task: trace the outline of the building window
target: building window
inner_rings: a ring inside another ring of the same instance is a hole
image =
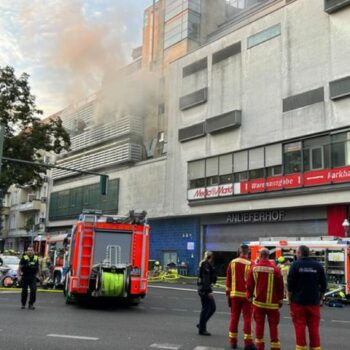
[[[206,184],[207,186],[211,186],[218,185],[219,183],[219,159],[218,157],[214,157],[212,158],[208,158],[206,161],[206,179],[207,177]]]
[[[284,173],[287,174],[297,173],[301,172],[301,168],[302,162],[301,164],[302,156],[301,151],[302,147],[302,143],[300,142],[295,142],[284,145],[283,151],[284,151],[283,155],[284,165]]]
[[[248,180],[248,171],[244,171],[244,172],[235,173],[234,176],[234,182],[236,183],[246,181]]]
[[[249,173],[249,179],[258,179],[263,178],[265,177],[264,170],[265,169],[256,169],[254,170],[250,170]]]
[[[277,24],[267,29],[249,37],[248,40],[248,49],[258,45],[278,36],[281,34],[281,29],[280,24]]]
[[[233,155],[231,154],[227,154],[229,155],[224,155],[219,157],[219,183],[221,184],[225,184],[232,183],[233,181]]]
[[[189,187],[190,189],[197,188],[205,187],[205,160],[200,160],[198,161],[190,162],[188,165],[188,169]]]
[[[330,168],[330,136],[323,136],[315,138],[311,139],[308,139],[303,142],[303,159],[304,171],[318,170],[326,168]]]
[[[332,136],[332,147],[331,151],[332,159],[332,166],[335,167],[349,166],[350,164],[350,132],[345,132],[333,135]]]
[[[189,37],[193,40],[198,40],[200,32],[200,0],[168,0],[166,3],[165,16],[164,45],[165,49],[184,39]]]
[[[267,169],[267,177],[281,176],[282,174],[282,167],[280,164],[279,166],[275,166],[269,167]]]

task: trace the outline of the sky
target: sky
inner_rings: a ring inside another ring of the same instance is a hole
[[[48,116],[66,107],[70,104],[98,90],[103,77],[111,70],[122,66],[131,60],[130,54],[132,49],[141,45],[143,20],[143,10],[152,4],[153,0],[0,0],[0,68],[9,65],[15,68],[16,76],[25,72],[30,75],[29,81],[32,91],[36,98],[37,107],[43,110],[44,116]]]

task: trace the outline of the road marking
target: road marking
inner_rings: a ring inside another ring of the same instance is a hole
[[[96,341],[100,339],[95,337],[94,337],[76,336],[72,335],[54,334],[48,334],[47,337],[65,338],[72,339],[83,340],[87,340]]]
[[[173,311],[180,312],[188,312],[188,310],[186,309],[172,309]]]
[[[336,323],[342,323],[346,324],[350,323],[350,321],[340,320],[331,320],[331,322]]]
[[[168,299],[177,300],[180,298],[178,297],[168,297]]]
[[[173,344],[164,343],[166,344],[159,344],[155,343],[149,346],[152,348],[163,349],[173,350],[177,350],[181,348],[181,345]]]
[[[226,315],[230,315],[232,313],[228,312],[216,312],[216,314]]]
[[[194,350],[225,350],[224,348],[220,348],[208,347],[202,346],[198,346],[193,349]]]
[[[0,295],[3,294],[19,294],[22,292],[16,291],[0,291]]]
[[[150,309],[157,310],[165,310],[165,307],[150,307]]]
[[[147,287],[152,288],[165,289],[174,290],[185,291],[196,292],[196,293],[198,292],[197,289],[183,288],[176,287],[158,286],[152,286],[150,285]],[[215,294],[219,294],[226,295],[226,293],[224,292],[216,291],[212,292]]]
[[[282,317],[285,319],[291,319],[291,317]]]

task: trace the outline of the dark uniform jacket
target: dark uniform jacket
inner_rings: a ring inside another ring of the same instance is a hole
[[[327,286],[327,282],[324,270],[321,264],[311,258],[303,258],[292,263],[288,276],[288,291],[292,293],[292,298],[291,302],[300,305],[320,305],[320,294],[325,293]]]
[[[212,293],[212,284],[216,284],[217,278],[216,273],[214,268],[208,261],[204,261],[201,265],[199,269],[198,276],[198,283],[197,281],[198,288],[198,292],[200,295]]]
[[[20,265],[22,273],[24,278],[34,278],[38,272],[39,270],[39,261],[38,256],[33,255],[35,256],[30,257],[27,255],[23,255],[22,260],[21,258],[19,266]]]

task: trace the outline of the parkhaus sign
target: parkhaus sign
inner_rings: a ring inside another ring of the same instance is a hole
[[[284,210],[268,210],[264,211],[248,212],[235,213],[231,213],[227,215],[226,219],[226,223],[230,224],[253,223],[260,223],[279,222],[283,221],[286,214]]]

